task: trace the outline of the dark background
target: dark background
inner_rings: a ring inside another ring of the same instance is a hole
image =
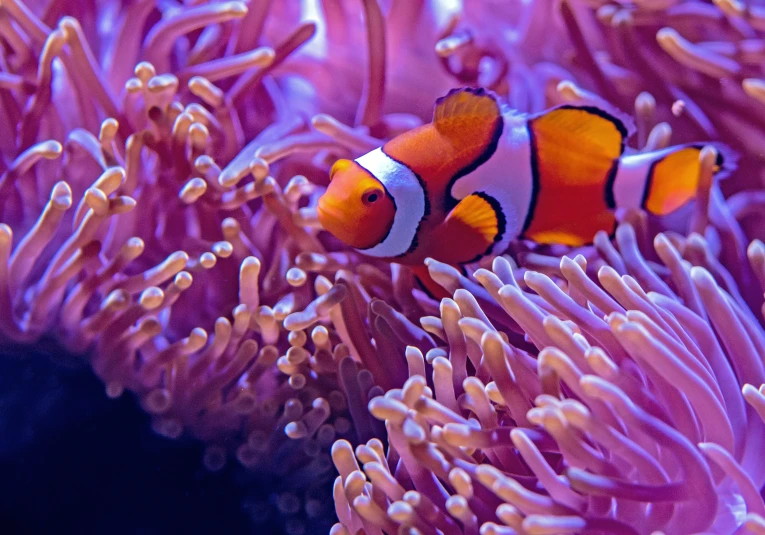
[[[103,385],[80,359],[65,357],[49,351],[43,354],[19,350],[0,353],[0,530],[3,534],[48,533],[107,534],[242,533],[275,534],[288,532],[277,518],[262,518],[271,494],[268,481],[257,481],[257,474],[248,474],[232,460],[221,472],[211,473],[202,467],[203,446],[194,440],[173,441],[158,436],[151,430],[149,419],[129,393],[113,401],[106,397]],[[328,514],[325,520],[311,522],[303,533],[327,533],[334,519]]]

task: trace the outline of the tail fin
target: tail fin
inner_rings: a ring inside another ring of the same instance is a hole
[[[642,207],[651,213],[659,215],[666,215],[676,210],[696,196],[700,175],[700,153],[704,146],[713,146],[717,152],[714,176],[719,179],[725,178],[736,166],[736,156],[727,146],[717,143],[683,145],[659,152],[656,159],[649,168],[645,186]]]

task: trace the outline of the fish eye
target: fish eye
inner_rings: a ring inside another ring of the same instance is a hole
[[[363,193],[362,198],[363,203],[368,206],[374,203],[379,200],[383,196],[383,192],[377,188],[370,188]]]

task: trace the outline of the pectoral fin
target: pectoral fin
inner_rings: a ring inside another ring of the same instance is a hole
[[[472,262],[491,252],[492,246],[501,239],[505,231],[505,220],[498,202],[491,197],[482,193],[474,193],[461,200],[447,216],[440,234],[441,248],[445,255],[439,260],[454,264],[463,264]]]

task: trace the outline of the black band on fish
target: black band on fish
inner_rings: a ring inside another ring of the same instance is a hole
[[[619,159],[615,159],[608,173],[605,184],[604,196],[606,205],[612,210],[616,208],[616,201],[614,191],[614,186],[619,166]]]

